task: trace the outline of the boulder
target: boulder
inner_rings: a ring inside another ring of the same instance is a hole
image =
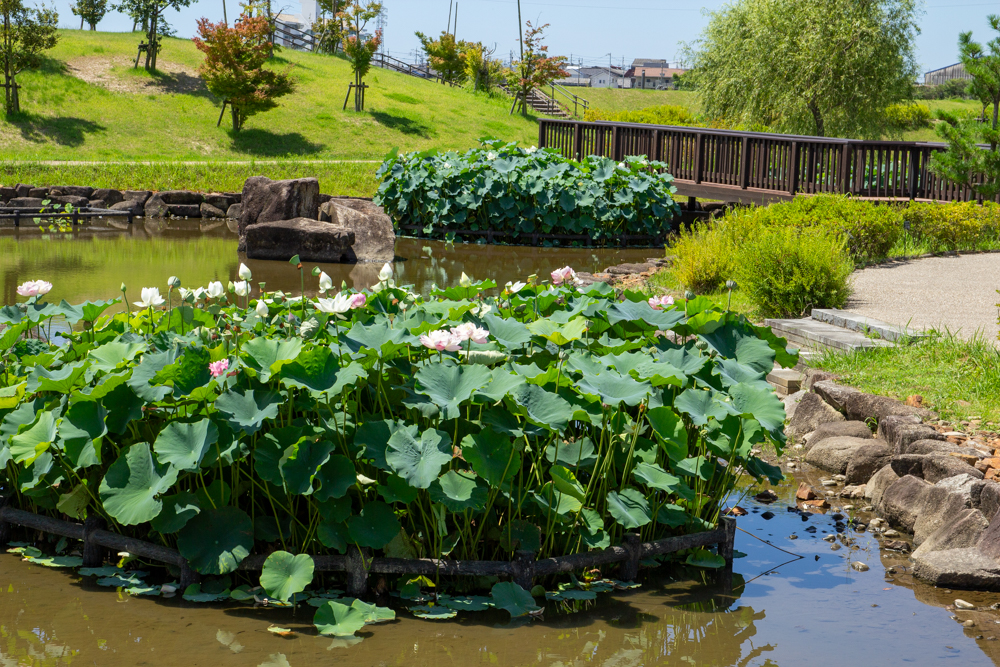
[[[826,439],[811,448],[805,458],[807,463],[827,471],[838,474],[844,474],[851,460],[860,448],[870,443],[868,439],[841,436]]]
[[[127,190],[122,193],[125,201],[133,200],[138,201],[142,204],[145,205],[148,200],[151,196],[152,192],[148,190]]]
[[[789,424],[786,428],[786,432],[790,437],[799,438],[813,431],[821,425],[827,423],[845,421],[844,416],[831,407],[818,394],[807,394],[800,401]]]
[[[913,558],[917,559],[930,552],[942,550],[975,547],[989,524],[978,509],[962,509],[953,520],[944,525],[920,542],[919,546],[913,553]]]
[[[903,453],[909,454],[942,455],[948,455],[952,453],[975,456],[977,458],[983,458],[984,454],[973,448],[965,447],[961,447],[943,440],[923,439],[905,444]]]
[[[238,203],[234,203],[227,209],[226,213],[226,217],[230,219],[236,219],[238,220],[241,214],[242,204]]]
[[[75,208],[81,208],[89,205],[89,200],[85,197],[70,195],[55,195],[48,198],[52,204],[70,205]]]
[[[992,558],[1000,558],[1000,516],[994,514],[978,545],[978,549],[984,554]]]
[[[94,188],[89,186],[58,186],[50,189],[50,195],[74,196],[88,199],[92,198]]]
[[[927,455],[922,467],[923,478],[930,483],[936,483],[941,480],[958,475],[967,474],[979,479],[983,479],[983,473],[964,460],[955,456],[947,455]]]
[[[798,405],[801,400],[808,392],[804,390],[799,391],[786,396],[781,399],[785,407],[786,419],[791,420]]]
[[[102,199],[93,199],[88,202],[88,207],[92,209],[107,209],[107,202]]]
[[[144,207],[142,203],[136,200],[129,200],[117,203],[110,206],[110,210],[126,211],[130,211],[134,217],[140,217],[144,215]]]
[[[878,428],[878,436],[889,442],[897,454],[907,453],[906,448],[910,443],[921,440],[944,440],[945,438],[932,427],[922,423],[920,417],[913,415],[890,415],[879,421]]]
[[[15,208],[38,209],[42,208],[42,203],[43,199],[38,197],[17,197],[8,201],[6,205],[7,208]]]
[[[297,254],[301,260],[331,263],[345,261],[355,240],[353,232],[311,219],[301,217],[289,220],[257,223],[246,228],[246,254],[249,259],[287,260]]]
[[[920,559],[914,559],[914,575],[921,579],[939,587],[996,591],[1000,589],[1000,562],[984,554],[976,548],[962,548],[933,551],[921,555]]]
[[[201,193],[183,190],[160,191],[156,194],[168,205],[174,205],[197,206],[201,204],[205,197]]]
[[[94,189],[90,196],[91,200],[98,199],[105,201],[106,205],[109,206],[119,203],[125,200],[125,198],[121,191],[115,189],[103,188]]]
[[[927,455],[915,455],[903,454],[901,455],[895,455],[890,462],[891,467],[896,474],[901,477],[911,475],[923,479],[923,463]]]
[[[201,217],[201,208],[200,204],[168,204],[168,209],[171,216],[176,217],[199,218]]]
[[[837,422],[831,422],[820,425],[816,430],[804,437],[807,449],[827,438],[833,437],[846,436],[865,439],[870,439],[874,436],[871,431],[865,423],[856,421],[841,421]]]
[[[917,518],[920,512],[925,511],[925,500],[930,491],[934,486],[917,477],[910,475],[901,477],[886,488],[876,509],[890,524],[907,532],[912,532]]]
[[[849,419],[864,421],[871,419],[880,421],[889,416],[899,415],[903,416],[910,415],[923,416],[930,413],[926,409],[909,406],[898,400],[878,395],[855,392],[846,398],[844,410]]]
[[[942,479],[935,483],[935,485],[946,489],[951,493],[960,495],[964,498],[966,507],[973,507],[972,500],[972,491],[977,485],[983,482],[973,475],[967,473],[963,473],[955,476]]]
[[[246,230],[253,225],[268,222],[288,221],[299,218],[316,220],[318,216],[318,206],[319,184],[315,178],[309,178],[275,181],[262,176],[250,177],[245,183],[242,194],[242,206],[239,221],[239,251],[244,251],[247,247]]]
[[[242,203],[242,192],[226,192],[221,194],[223,194],[231,199],[233,203]]]
[[[870,500],[872,505],[876,507],[880,505],[883,495],[886,489],[900,478],[893,470],[891,466],[886,465],[872,476],[866,485],[865,496]]]
[[[960,494],[951,492],[946,488],[935,485],[925,491],[923,498],[923,507],[917,514],[913,526],[914,544],[919,546],[922,542],[946,524],[952,523],[959,514],[968,507],[967,499]]]
[[[15,197],[28,197],[30,193],[34,186],[23,184],[18,184],[14,186],[15,192]]]
[[[878,440],[868,442],[857,449],[852,456],[846,470],[846,477],[845,484],[850,485],[866,484],[873,475],[891,461],[893,454],[890,446],[884,441]]]
[[[1000,507],[1000,483],[989,480],[980,480],[973,485],[970,495],[972,507],[979,508],[987,519],[992,521]]]
[[[26,196],[36,198],[47,198],[49,195],[49,187],[32,187]]]
[[[821,381],[835,381],[836,377],[834,374],[814,368],[810,367],[804,370],[805,379],[801,385],[807,390],[811,390],[814,384]]]
[[[203,218],[217,218],[221,219],[226,217],[225,211],[206,201],[200,205],[200,216]]]
[[[832,380],[821,380],[812,382],[811,390],[818,395],[831,406],[840,411],[844,411],[848,397],[859,392],[853,388],[841,385]]]
[[[144,213],[146,218],[159,218],[166,217],[170,212],[167,204],[157,194],[149,197],[144,205]]]
[[[0,201],[5,203],[11,199],[17,196],[16,188],[7,186],[9,187],[0,187]]]
[[[204,195],[203,201],[224,212],[228,210],[229,207],[236,203],[235,197],[227,194],[219,193],[211,193]]]
[[[335,198],[323,205],[332,221],[335,213],[336,220],[334,224],[353,232],[355,236],[355,242],[352,249],[354,254],[350,261],[384,263],[393,261],[395,257],[394,249],[396,236],[392,221],[382,208],[365,199],[347,198]]]

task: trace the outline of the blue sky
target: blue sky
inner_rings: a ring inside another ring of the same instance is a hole
[[[551,53],[569,56],[588,65],[606,64],[610,61],[629,64],[636,57],[678,60],[681,42],[694,40],[708,21],[704,11],[719,9],[725,4],[725,0],[711,0],[699,4],[680,0],[522,0],[523,19],[549,23],[548,38]],[[917,57],[923,71],[955,63],[958,32],[971,29],[982,42],[991,37],[987,31],[986,15],[1000,12],[1000,1],[968,0],[925,0],[919,23],[922,31],[917,40]],[[515,0],[458,0],[458,37],[496,46],[497,54],[505,57],[517,47],[517,5]],[[410,61],[419,44],[413,34],[416,30],[435,35],[446,28],[450,0],[383,0],[389,14],[385,48],[393,55]],[[182,37],[193,35],[197,19],[204,16],[217,21],[222,18],[222,0],[198,0],[179,12],[168,11],[167,17]],[[99,25],[101,30],[129,30],[132,22],[122,14],[111,13]],[[54,0],[63,27],[80,27],[69,9],[70,0]],[[286,7],[292,13],[299,13],[299,0],[274,0],[276,7]],[[237,0],[226,0],[230,18],[239,11]]]

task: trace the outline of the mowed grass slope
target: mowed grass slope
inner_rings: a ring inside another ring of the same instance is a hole
[[[250,118],[243,131],[235,134],[228,130],[228,117],[216,128],[222,103],[206,90],[196,71],[203,57],[190,40],[166,39],[159,59],[165,73],[154,76],[131,68],[140,34],[61,30],[59,43],[42,69],[21,74],[23,114],[0,121],[0,160],[285,160],[378,160],[391,150],[466,149],[476,145],[486,135],[531,145],[538,140],[535,120],[508,115],[509,102],[376,68],[369,73],[365,112],[341,111],[352,71],[343,58],[282,50],[272,65],[282,69],[290,64],[299,88],[281,100],[278,108]]]

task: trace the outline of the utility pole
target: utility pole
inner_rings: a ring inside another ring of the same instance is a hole
[[[457,30],[458,8],[459,3],[456,0],[455,5],[455,11],[454,26],[452,34],[453,38],[457,39]]]
[[[454,0],[450,0],[449,5],[449,11],[447,28],[445,32],[447,33],[450,32],[451,25],[452,9]]]
[[[521,11],[521,2],[518,0],[517,4],[518,8],[519,34],[520,58],[521,66],[520,64],[522,80],[525,78],[525,69],[523,43],[523,25]],[[524,90],[524,86],[522,86],[520,92],[522,113],[526,116],[527,91]]]

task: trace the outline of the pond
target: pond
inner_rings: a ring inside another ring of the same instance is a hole
[[[129,226],[123,223],[99,222],[66,234],[47,234],[28,226],[0,229],[0,268],[4,304],[17,301],[16,287],[26,280],[43,279],[55,284],[47,299],[55,304],[64,299],[70,303],[117,297],[123,281],[137,298],[141,286],[158,286],[165,294],[167,277],[178,276],[186,287],[206,286],[209,281],[235,282],[241,261],[253,270],[253,283],[266,282],[268,291],[280,290],[297,294],[300,290],[299,272],[286,262],[249,260],[237,253],[237,237],[224,223],[218,221],[146,219]],[[552,270],[568,265],[579,271],[595,272],[619,263],[640,262],[663,253],[657,248],[608,249],[523,247],[492,245],[456,244],[409,238],[398,238],[396,245],[395,276],[399,284],[414,284],[416,291],[427,294],[434,283],[444,286],[456,281],[463,272],[477,279],[492,278],[500,285],[536,274],[547,276]],[[344,280],[349,287],[366,288],[376,283],[381,264],[363,263],[355,264],[319,264],[338,287]],[[307,275],[306,292],[315,296],[317,281]]]
[[[1000,614],[995,611],[954,611],[944,608],[958,597],[986,607],[996,596],[936,589],[914,581],[907,573],[906,556],[883,550],[871,533],[844,532],[857,543],[835,550],[822,537],[835,533],[835,508],[808,514],[792,510],[798,478],[791,477],[777,489],[779,501],[766,506],[749,499],[741,505],[751,512],[740,519],[735,548],[747,555],[736,560],[735,587],[731,592],[700,580],[671,579],[669,571],[653,571],[638,590],[600,595],[595,606],[574,614],[563,614],[550,605],[543,620],[512,622],[502,613],[462,613],[451,621],[417,620],[401,609],[395,622],[365,628],[358,643],[318,636],[309,623],[312,614],[220,604],[199,605],[177,600],[134,598],[80,580],[75,574],[20,562],[15,555],[0,554],[0,665],[194,665],[295,667],[319,664],[441,666],[447,665],[562,666],[590,664],[629,667],[661,665],[719,666],[937,664],[950,657],[964,666],[1000,664]],[[273,623],[295,631],[290,637],[275,636],[266,629]],[[865,562],[871,569],[861,573],[850,568],[851,561]],[[759,541],[765,539],[791,554]]]

